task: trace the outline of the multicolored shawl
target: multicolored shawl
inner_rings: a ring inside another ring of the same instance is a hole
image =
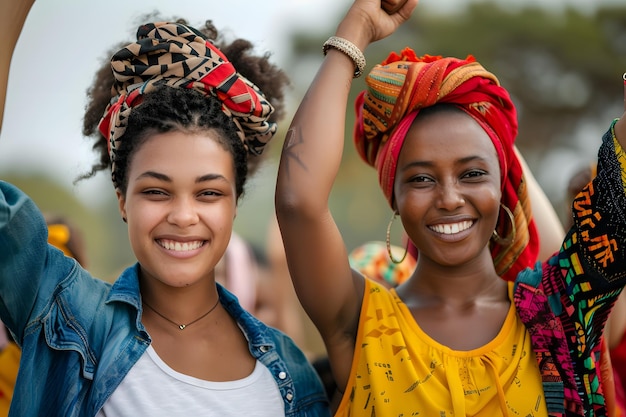
[[[486,70],[471,56],[464,59],[429,56],[417,57],[412,49],[406,48],[398,55],[392,52],[385,61],[375,66],[366,78],[368,89],[359,95],[355,104],[357,115],[354,132],[354,143],[361,157],[378,171],[379,183],[390,205],[394,204],[393,187],[398,156],[408,130],[420,109],[440,103],[452,103],[465,112],[480,124],[492,140],[500,161],[502,191],[501,203],[510,209],[515,219],[516,232],[514,241],[507,246],[492,242],[492,254],[497,272],[506,279],[513,280],[519,271],[534,264],[537,259],[539,247],[538,235],[534,224],[521,165],[515,154],[513,145],[517,134],[517,118],[515,108],[507,91],[500,85],[496,76]],[[501,237],[506,236],[511,228],[509,217],[502,210],[496,230]]]
[[[240,74],[216,46],[200,32],[193,28],[179,23],[159,22],[141,25],[137,32],[137,41],[128,45],[116,53],[111,60],[111,65],[116,81],[113,87],[115,95],[107,108],[99,125],[99,130],[107,138],[109,153],[112,163],[112,170],[115,171],[115,153],[122,139],[132,107],[140,103],[142,95],[164,85],[173,87],[193,89],[218,98],[222,103],[222,110],[234,121],[241,139],[251,154],[258,155],[277,130],[277,124],[267,121],[274,109],[255,85]]]

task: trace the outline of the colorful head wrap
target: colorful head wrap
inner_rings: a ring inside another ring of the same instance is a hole
[[[173,87],[193,89],[205,94],[217,97],[222,103],[222,109],[233,121],[243,142],[250,154],[259,155],[277,130],[276,124],[267,120],[274,110],[257,86],[238,73],[222,52],[200,32],[193,28],[179,23],[160,22],[141,25],[137,32],[137,41],[128,45],[116,53],[111,60],[111,65],[116,81],[113,88],[115,96],[107,108],[99,125],[99,129],[106,139],[114,172],[115,154],[126,128],[129,115],[133,106],[139,104],[141,95],[152,91],[157,87],[165,85]]]
[[[377,169],[380,186],[390,205],[394,203],[393,188],[398,157],[407,132],[420,109],[440,103],[450,103],[462,110],[478,122],[492,140],[500,161],[502,192],[501,203],[510,209],[515,220],[516,232],[514,241],[507,247],[492,242],[492,254],[497,272],[506,279],[514,279],[518,272],[536,262],[539,248],[538,236],[532,216],[521,165],[515,154],[513,146],[518,130],[516,111],[507,91],[501,86],[495,75],[487,71],[471,55],[464,59],[426,55],[418,58],[411,49],[407,48],[398,55],[392,52],[385,61],[375,66],[366,78],[368,89],[359,95],[355,104],[357,115],[354,132],[354,142],[360,156],[369,164]],[[500,236],[506,236],[511,227],[507,214],[501,214],[496,230]]]

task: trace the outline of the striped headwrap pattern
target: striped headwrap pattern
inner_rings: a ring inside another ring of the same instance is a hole
[[[500,84],[496,76],[485,69],[470,55],[465,59],[426,55],[419,57],[409,48],[405,48],[400,55],[392,52],[387,59],[373,68],[366,78],[367,89],[359,94],[355,103],[356,117],[354,132],[354,142],[359,155],[370,165],[377,169],[380,186],[391,207],[394,202],[393,189],[398,157],[407,132],[420,109],[440,103],[452,103],[477,121],[490,137],[497,152],[500,164],[502,191],[501,203],[510,209],[513,214],[516,228],[515,240],[508,247],[492,242],[492,255],[497,272],[506,279],[514,279],[519,271],[536,263],[539,249],[538,234],[533,220],[522,169],[513,147],[518,128],[516,111],[508,93]],[[506,236],[511,228],[509,217],[502,209],[496,230],[500,236]]]
[[[212,42],[196,29],[179,23],[159,22],[141,25],[137,32],[137,41],[128,45],[116,53],[111,60],[111,65],[116,81],[113,87],[113,98],[107,107],[99,125],[99,129],[106,139],[113,172],[115,168],[115,153],[123,137],[132,108],[141,102],[141,96],[161,86],[192,89],[217,98],[221,101],[223,112],[232,119],[240,137],[250,154],[259,155],[277,130],[276,124],[268,120],[274,109],[257,86],[236,71],[225,55]]]

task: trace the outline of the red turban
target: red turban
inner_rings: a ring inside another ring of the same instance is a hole
[[[355,104],[357,114],[354,132],[354,143],[361,157],[378,171],[379,183],[390,205],[394,206],[393,186],[395,178],[397,159],[408,130],[420,109],[440,103],[454,104],[477,121],[490,137],[498,154],[501,172],[502,205],[506,206],[513,214],[516,232],[513,242],[506,246],[492,242],[492,254],[497,272],[506,279],[513,280],[521,270],[537,261],[539,241],[532,215],[521,165],[514,151],[514,142],[518,130],[516,110],[507,91],[501,86],[495,75],[487,71],[471,56],[464,59],[429,56],[417,57],[411,49],[407,48],[398,55],[394,52],[382,63],[375,66],[366,78],[368,89],[359,95]],[[496,230],[500,236],[508,236],[512,228],[511,219],[502,209]]]

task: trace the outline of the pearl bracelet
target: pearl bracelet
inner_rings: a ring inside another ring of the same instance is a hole
[[[345,54],[353,61],[355,68],[353,78],[357,78],[361,76],[366,66],[366,60],[362,51],[360,51],[358,47],[346,39],[332,35],[323,45],[323,52],[325,56],[329,48],[333,48]]]

